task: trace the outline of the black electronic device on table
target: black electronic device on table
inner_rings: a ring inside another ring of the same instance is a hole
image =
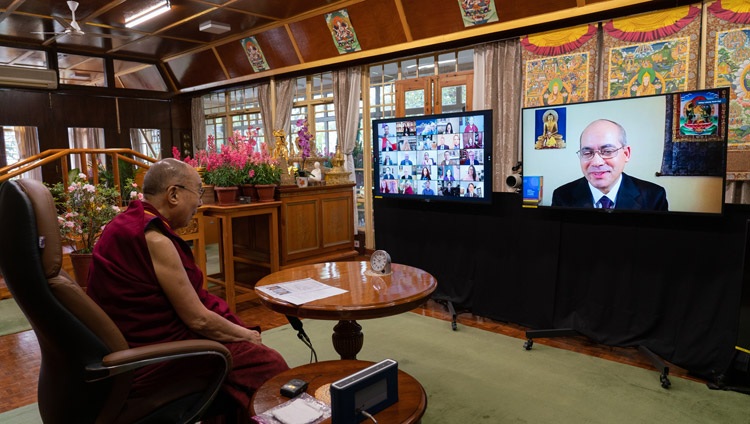
[[[330,388],[331,396],[332,424],[356,424],[367,418],[363,411],[370,415],[374,415],[398,401],[398,363],[392,359],[386,359],[332,383]]]

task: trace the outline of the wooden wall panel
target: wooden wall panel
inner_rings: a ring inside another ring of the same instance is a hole
[[[494,0],[498,10],[499,22],[505,22],[514,20],[543,14],[577,7],[577,0],[564,0],[536,1],[525,1],[525,2],[513,0]]]
[[[288,33],[284,27],[278,27],[256,35],[256,39],[271,70],[299,64],[300,62]],[[230,78],[240,77],[254,73],[253,69],[249,61],[242,45],[241,40],[236,40],[219,46],[216,49],[222,62],[226,68]]]
[[[234,78],[252,74],[253,70],[247,58],[240,40],[234,40],[234,41],[217,46],[216,50],[221,61],[228,73],[230,78]]]
[[[468,28],[463,25],[461,10],[456,0],[412,0],[403,3],[404,12],[407,18],[412,35],[415,40],[443,35],[462,31]],[[577,0],[520,1],[516,0],[495,0],[499,22],[504,22],[570,8],[576,8]]]
[[[404,11],[412,36],[414,40],[443,35],[463,30],[464,28],[459,5],[456,0],[413,0],[409,1],[402,1]],[[500,0],[495,0],[496,6]]]
[[[38,126],[41,124],[40,119],[48,114],[45,111],[49,110],[49,93],[36,91],[28,91],[16,89],[0,89],[0,125],[15,126]],[[34,111],[34,113],[29,112]]]
[[[304,20],[290,24],[290,28],[302,56],[303,62],[310,62],[340,56],[336,48],[331,34],[326,23],[324,16],[317,16]],[[356,32],[356,24],[353,24]]]
[[[192,54],[180,57],[170,61],[166,64],[174,77],[178,88],[192,87],[226,80],[227,79],[223,71],[213,50],[206,50]]]
[[[170,101],[134,99],[124,99],[122,98],[118,100],[120,126],[124,132],[131,128],[158,128],[169,127],[170,123]]]
[[[292,40],[289,35],[285,27],[279,27],[263,32],[255,37],[263,53],[270,68],[275,69],[299,64],[300,60],[295,51]]]
[[[361,46],[363,50],[379,48],[406,42],[407,40],[405,31],[401,23],[394,0],[382,0],[384,1],[374,2],[360,3],[347,8],[351,20]]]
[[[66,133],[65,139],[67,139],[67,127],[75,127],[116,128],[116,109],[115,98],[111,97],[100,97],[81,94],[82,95],[55,95],[51,97],[51,106],[54,122],[61,127]]]

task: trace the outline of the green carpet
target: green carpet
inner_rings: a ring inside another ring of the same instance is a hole
[[[661,389],[658,373],[589,356],[545,346],[537,342],[531,351],[523,350],[523,340],[495,334],[460,325],[458,331],[451,331],[450,323],[407,312],[396,317],[362,321],[365,343],[358,359],[377,361],[389,357],[399,362],[399,367],[419,380],[428,394],[428,407],[422,422],[426,424],[457,423],[577,423],[657,423],[661,424],[678,423],[750,423],[750,397],[738,393],[709,390],[705,385],[671,376],[672,388]],[[298,339],[289,325],[263,332],[264,343],[279,350],[293,367],[309,362],[309,351]],[[318,353],[318,360],[337,359],[330,340],[334,321],[304,320],[304,326]],[[0,414],[0,424],[39,423],[35,405]]]
[[[0,336],[11,334],[23,331],[30,330],[31,326],[16,303],[14,299],[5,299],[0,301]]]

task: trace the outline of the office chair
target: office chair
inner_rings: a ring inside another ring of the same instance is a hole
[[[45,185],[37,181],[25,179],[2,183],[0,190],[0,270],[12,295],[29,321],[37,337],[42,357],[38,386],[38,406],[43,423],[191,423],[200,419],[215,398],[231,366],[231,353],[220,343],[207,340],[191,340],[158,344],[131,349],[115,324],[97,304],[91,300],[61,267],[62,245],[53,198]],[[158,382],[158,389],[145,393],[132,390],[133,371],[152,364],[175,366],[188,370]]]

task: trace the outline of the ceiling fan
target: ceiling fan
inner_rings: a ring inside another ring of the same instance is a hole
[[[76,1],[67,1],[67,4],[71,11],[72,18],[71,23],[62,18],[57,16],[52,17],[66,29],[62,32],[31,32],[35,34],[44,34],[60,36],[64,36],[68,35],[77,37],[84,36],[107,38],[129,38],[129,37],[120,35],[97,33],[88,33],[83,31],[76,19],[75,12],[80,4]]]

